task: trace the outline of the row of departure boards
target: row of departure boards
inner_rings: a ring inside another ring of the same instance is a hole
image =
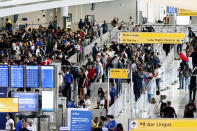
[[[1,65],[0,68],[0,87],[4,87],[19,88],[23,88],[24,86],[27,88],[40,88],[38,87],[45,88],[53,88],[54,86],[54,66],[19,66],[15,66]]]

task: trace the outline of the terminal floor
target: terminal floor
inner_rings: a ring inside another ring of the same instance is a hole
[[[162,95],[166,95],[167,96],[167,100],[170,100],[172,103],[172,107],[174,107],[177,114],[178,118],[183,118],[184,114],[185,105],[189,102],[189,94],[188,90],[187,92],[183,89],[178,89],[179,87],[179,83],[177,83],[179,82],[175,83],[175,85],[173,85],[167,90],[161,92]],[[195,116],[196,118],[196,113]]]
[[[161,91],[161,95],[165,95],[167,96],[167,100],[171,101],[172,105],[172,108],[173,106],[177,114],[178,119],[179,118],[183,118],[184,114],[185,105],[188,104],[189,100],[189,91],[185,91],[185,89],[178,89],[179,87],[178,72],[171,77],[176,77],[176,82],[174,82],[171,86],[167,89],[163,91]],[[180,63],[181,62],[176,60],[175,62],[174,60],[174,64],[173,67],[177,68],[177,71]],[[146,112],[145,111],[144,118],[147,118],[148,116]],[[164,84],[162,85],[162,81],[161,84],[162,87],[163,85],[163,88],[166,88]],[[194,117],[197,118],[197,113],[196,114],[195,112]]]

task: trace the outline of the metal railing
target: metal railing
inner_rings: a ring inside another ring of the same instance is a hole
[[[122,113],[123,113],[127,106],[131,106],[133,105],[135,101],[134,100],[133,88],[133,84],[129,84],[128,87],[122,89],[122,94],[120,94],[120,96],[115,100],[114,104],[110,106],[108,110],[108,114],[111,115],[113,114],[115,118],[115,119],[119,119],[118,118],[121,114]]]
[[[118,27],[114,27],[113,29],[104,34],[100,37],[98,38],[88,45],[83,47],[83,48],[82,52],[80,52],[76,53],[69,58],[70,61],[74,63],[78,63],[84,60],[85,58],[86,60],[86,56],[91,55],[92,51],[92,47],[93,47],[95,43],[98,43],[98,46],[101,47],[112,40],[113,39],[115,38],[117,30],[118,30]]]
[[[174,58],[174,48],[173,48],[168,55],[163,62],[161,67],[162,71],[161,78],[162,82],[161,83],[162,86],[160,87],[170,87],[173,82],[175,82],[177,76],[174,74],[176,74],[176,70],[172,64],[173,64]],[[132,110],[133,110],[132,117],[135,118],[147,118],[148,116],[148,97],[147,93],[142,93],[140,97],[137,101]],[[156,90],[156,80],[154,79],[152,81],[153,83],[153,87],[155,93]],[[155,97],[155,94],[152,96]]]

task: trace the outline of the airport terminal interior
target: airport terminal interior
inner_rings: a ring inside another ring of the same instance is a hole
[[[144,0],[0,0],[0,131],[134,131],[180,131],[184,130],[193,131],[197,130],[196,121],[197,115],[196,111],[197,105],[196,97],[197,81],[197,36],[197,8],[195,7],[197,1],[192,0]]]

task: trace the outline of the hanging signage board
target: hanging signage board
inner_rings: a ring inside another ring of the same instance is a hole
[[[197,16],[197,12],[188,10],[180,9],[179,8],[178,15],[179,16]]]
[[[140,32],[122,32],[118,34],[118,39],[116,40],[120,43],[125,44],[123,43],[127,43],[142,44],[140,43],[149,44],[182,44],[182,42],[185,38],[185,34],[183,33],[154,33],[146,32],[148,33]]]
[[[195,119],[133,119],[135,120],[131,119],[129,121],[129,131],[157,131],[155,130],[164,131],[179,131],[183,130],[192,131],[196,131],[197,129],[197,125],[196,127],[197,120]]]
[[[127,69],[110,69],[110,78],[113,79],[128,79],[129,77],[129,72],[131,72]]]

